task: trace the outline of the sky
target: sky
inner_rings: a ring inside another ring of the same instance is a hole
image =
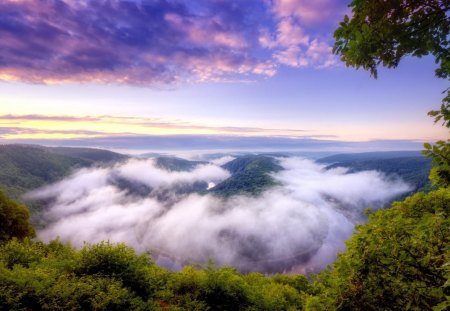
[[[364,71],[346,67],[332,52],[333,33],[345,14],[351,14],[346,0],[208,0],[190,1],[172,0],[55,1],[5,0],[0,2],[0,143],[36,143],[49,145],[90,146],[117,149],[221,149],[257,148],[290,149],[350,148],[371,149],[419,149],[423,141],[434,141],[448,136],[446,129],[433,123],[427,112],[438,107],[448,83],[433,76],[436,65],[430,56],[421,59],[406,57],[396,69],[380,69],[377,81]]]

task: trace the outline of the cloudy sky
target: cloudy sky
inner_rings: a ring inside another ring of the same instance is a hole
[[[286,141],[290,144],[321,141],[332,142],[381,141],[408,142],[417,147],[423,141],[447,137],[445,129],[433,125],[426,112],[438,106],[447,82],[434,77],[435,64],[432,58],[404,59],[397,69],[381,70],[377,81],[366,72],[347,68],[331,53],[333,31],[348,11],[346,0],[206,0],[192,1],[170,0],[115,0],[109,1],[41,0],[2,0],[0,4],[0,135],[1,142],[36,142],[50,144],[102,145],[106,147],[121,147],[110,142],[126,139],[147,143],[149,150],[160,137],[183,138],[185,143],[207,138],[217,141],[231,140]]]

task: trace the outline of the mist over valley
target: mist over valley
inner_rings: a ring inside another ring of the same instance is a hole
[[[153,155],[144,157],[120,156],[112,162],[98,162],[82,167],[74,166],[70,173],[55,183],[51,183],[27,193],[24,197],[28,202],[38,202],[40,207],[35,213],[41,225],[37,235],[40,240],[49,241],[58,238],[77,247],[83,246],[85,242],[96,243],[101,241],[124,242],[140,252],[150,252],[160,265],[176,270],[187,264],[204,265],[210,260],[221,266],[230,265],[244,272],[257,271],[265,273],[305,273],[318,272],[333,262],[338,252],[346,250],[344,242],[354,231],[355,225],[366,221],[365,210],[383,208],[393,200],[422,186],[420,176],[412,177],[411,172],[392,172],[394,164],[414,158],[420,162],[421,154],[383,153],[367,160],[364,154],[357,154],[351,165],[343,159],[336,158],[317,160],[282,153],[264,154],[222,154],[193,156],[194,161],[177,157]],[[394,161],[388,172],[385,160]],[[373,160],[384,167],[376,169]],[[426,172],[429,161],[423,163]]]

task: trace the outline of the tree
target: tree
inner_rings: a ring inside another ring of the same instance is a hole
[[[345,16],[344,20],[334,34],[336,41],[333,49],[334,53],[341,56],[341,60],[345,62],[347,66],[369,70],[373,77],[377,79],[377,69],[379,65],[394,69],[405,55],[420,57],[432,54],[439,66],[436,70],[436,76],[445,79],[450,79],[450,0],[392,0],[388,1],[370,0],[354,0],[349,6],[352,10],[352,17]],[[433,159],[434,167],[430,175],[431,180],[436,186],[446,187],[450,186],[450,138],[445,141],[438,141],[435,145],[425,144],[425,154]],[[429,115],[435,118],[435,122],[442,121],[444,126],[450,129],[450,87],[443,92],[448,94],[443,100],[440,110],[430,111]]]
[[[423,152],[427,157],[432,158],[434,167],[431,170],[430,175],[430,179],[434,185],[441,187],[450,187],[450,139],[446,140],[448,141],[441,140],[432,145],[428,143],[424,144],[425,149]],[[450,96],[449,94],[442,104],[440,110],[435,111],[431,111],[427,114],[435,118],[435,123],[442,122],[442,124],[448,128],[450,128]]]
[[[319,274],[314,285],[319,294],[309,298],[306,304],[306,310],[432,310],[449,310],[445,308],[450,306],[449,288],[450,236],[450,192],[446,188],[428,193],[420,192],[401,202],[395,202],[391,208],[379,210],[369,215],[369,223],[355,227],[357,231],[347,243],[347,251],[339,255],[332,268]]]
[[[450,19],[447,15],[450,8],[450,2],[446,0],[392,0],[388,1],[368,0],[354,0],[350,5],[353,14],[351,18],[345,16],[344,20],[334,34],[336,41],[334,47],[334,52],[340,55],[343,61],[349,66],[369,70],[373,76],[377,78],[377,65],[382,65],[390,68],[397,66],[403,56],[410,55],[421,57],[430,54],[434,55],[439,66],[436,72],[437,77],[450,78],[450,43],[449,39]]]
[[[27,207],[12,200],[8,198],[0,191],[0,243],[2,243],[15,237],[15,238],[22,239],[26,237],[33,237],[35,233],[34,229],[29,222],[29,212]]]
[[[368,224],[357,227],[357,232],[347,244],[348,251],[340,255],[332,269],[319,276],[318,289],[320,296],[312,297],[306,306],[310,310],[376,310],[380,309],[407,310],[422,310],[426,309],[445,310],[450,307],[449,287],[450,283],[449,221],[450,191],[450,139],[438,141],[433,145],[426,143],[424,153],[434,161],[430,176],[432,183],[442,189],[428,194],[419,193],[403,202],[395,203],[392,208],[371,214]],[[379,65],[394,69],[403,57],[409,55],[420,57],[433,54],[438,65],[435,76],[448,80],[450,76],[450,0],[354,0],[350,5],[353,14],[350,19],[347,15],[334,34],[336,40],[333,51],[349,66],[368,70],[375,79]],[[435,121],[450,129],[450,88],[447,88],[440,109],[428,113]]]

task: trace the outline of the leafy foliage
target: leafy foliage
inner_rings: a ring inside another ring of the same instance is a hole
[[[386,67],[396,67],[405,55],[420,57],[432,54],[439,65],[435,76],[446,79],[450,79],[450,14],[450,1],[434,0],[419,1],[413,0],[400,1],[355,0],[349,5],[352,9],[352,17],[345,16],[344,20],[334,34],[336,40],[333,51],[349,66],[369,70],[373,76],[377,78],[377,68],[380,64]],[[450,140],[440,140],[433,146],[426,144],[424,153],[433,160],[434,165],[430,177],[433,184],[446,187],[450,185]],[[450,130],[450,88],[447,88],[440,110],[430,111],[429,115],[435,118],[435,122],[440,122]]]
[[[316,296],[310,298],[307,304],[309,310],[428,310],[446,301],[449,292],[444,287],[449,278],[448,264],[450,260],[450,192],[446,188],[426,194],[419,193],[401,202],[394,203],[392,208],[378,211],[370,215],[368,224],[356,227],[357,232],[347,243],[347,251],[339,256],[332,268],[318,275],[315,284]]]
[[[373,76],[377,77],[377,66],[381,64],[387,67],[396,67],[404,55],[411,55],[420,57],[430,54],[434,55],[440,67],[436,70],[437,77],[448,78],[450,74],[450,43],[449,39],[450,27],[450,20],[448,13],[450,6],[449,1],[433,0],[420,1],[412,0],[403,1],[399,0],[386,1],[368,0],[353,0],[349,6],[352,10],[352,17],[345,16],[344,20],[334,34],[335,40],[334,53],[341,55],[342,60],[349,66],[369,70]]]
[[[114,277],[110,275],[76,273],[77,267],[82,264],[80,255],[71,248],[56,241],[47,245],[29,241],[25,241],[24,247],[14,239],[0,249],[2,254],[6,251],[10,253],[19,253],[26,249],[29,255],[27,263],[15,262],[12,266],[11,256],[1,258],[0,265],[0,309],[13,310],[23,310],[27,309],[36,310],[48,309],[53,310],[113,310],[136,309],[141,310],[150,309],[151,304],[145,302],[146,298],[137,295],[123,286],[123,280],[119,277]]]
[[[448,128],[450,128],[450,93],[444,100],[439,110],[435,110],[428,112],[429,116],[434,118],[434,122],[437,123],[442,122],[442,126],[444,126]]]
[[[79,263],[74,271],[78,275],[98,275],[120,279],[124,287],[140,296],[147,297],[154,293],[155,289],[159,282],[152,280],[152,275],[156,272],[151,270],[156,267],[152,264],[149,256],[145,254],[137,256],[132,248],[127,247],[123,244],[113,245],[107,242],[102,242],[95,245],[86,245],[80,252]]]
[[[29,212],[27,207],[12,200],[8,198],[0,191],[0,243],[4,242],[14,237],[21,239],[26,238],[24,237],[34,236],[35,232],[33,227],[29,224]]]
[[[56,241],[47,244],[26,240],[22,242],[14,239],[0,247],[0,309],[17,310],[29,309],[86,310],[276,310],[295,310],[301,309],[305,294],[309,289],[309,283],[304,276],[277,276],[269,277],[256,273],[243,275],[232,268],[216,268],[212,265],[202,271],[188,266],[179,272],[170,272],[155,265],[147,255],[136,255],[132,249],[120,244],[101,243],[97,245],[86,245],[81,251],[76,251],[69,246]]]
[[[446,140],[448,141],[441,140],[432,145],[428,143],[424,144],[425,149],[423,153],[428,157],[432,158],[434,166],[430,174],[430,179],[434,185],[442,187],[450,187],[450,139]],[[427,114],[435,118],[435,123],[441,122],[445,126],[450,130],[450,92],[444,101],[445,102],[441,105],[441,109],[437,111],[431,111]]]
[[[424,153],[427,157],[432,158],[433,162],[433,168],[432,168],[429,176],[432,183],[434,185],[442,187],[450,187],[450,139],[446,141],[441,140],[432,145],[426,142],[424,145],[425,148]]]

